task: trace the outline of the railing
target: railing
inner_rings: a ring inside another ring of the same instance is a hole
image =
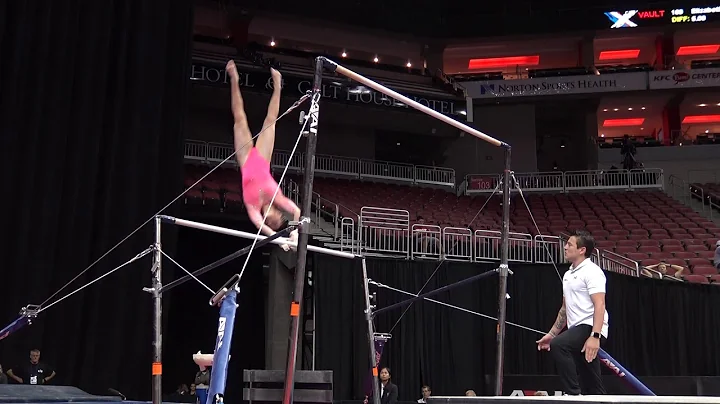
[[[315,172],[320,176],[341,177],[355,179],[363,179],[382,180],[412,184],[422,184],[446,188],[455,189],[456,183],[455,172],[452,168],[422,166],[393,162],[386,162],[339,156],[317,155],[315,160],[316,168]],[[193,140],[187,140],[184,149],[185,159],[193,162],[218,163],[224,160],[234,152],[233,146],[229,144],[211,143]],[[296,153],[290,161],[290,151],[275,150],[271,159],[271,169],[278,171],[284,170],[288,165],[288,172],[299,173],[303,171],[305,159],[304,153]],[[226,164],[230,166],[237,166],[235,158],[227,160]]]
[[[669,188],[668,192],[671,197],[680,201],[684,204],[688,204],[691,197],[691,190],[688,183],[684,180],[672,174],[669,178]]]
[[[639,265],[637,261],[631,260],[616,253],[604,249],[601,253],[601,260],[600,267],[608,271],[614,272],[629,276],[640,277]]]
[[[364,253],[371,255],[400,255],[410,258],[410,219],[409,212],[405,210],[392,209],[375,207],[362,207],[358,225],[359,235],[359,241]]]
[[[534,261],[536,263],[541,263],[558,264],[564,262],[564,254],[563,243],[558,236],[536,235],[533,240],[534,246],[534,254],[535,252]]]
[[[443,246],[441,240],[443,239],[442,230],[439,226],[433,225],[414,224],[411,228],[412,239],[411,248],[411,259],[438,259],[442,258]]]
[[[466,176],[458,187],[454,169],[442,167],[417,166],[402,163],[367,160],[342,156],[318,155],[315,160],[317,175],[353,179],[434,186],[463,191],[464,195],[491,193],[500,183],[501,174],[473,174]],[[662,169],[651,168],[638,170],[549,172],[531,173],[516,173],[512,190],[522,189],[527,192],[566,192],[586,190],[664,189],[664,175]],[[226,159],[233,151],[232,145],[188,140],[185,145],[185,158],[190,161],[199,162],[218,163]],[[290,151],[275,150],[271,159],[271,168],[276,171],[282,171],[289,163],[288,172],[296,174],[301,173],[304,168],[304,154],[296,153],[290,162]],[[237,166],[235,159],[228,159],[226,165]]]
[[[338,239],[340,230],[339,211],[339,204],[322,197],[317,193],[313,191],[313,198],[311,203],[315,210],[316,222],[318,225],[324,221],[330,222],[333,226],[333,233],[332,235],[334,240]]]
[[[352,218],[348,217],[344,217],[341,221],[341,232],[340,247],[341,251],[346,251],[355,254],[360,254],[360,248],[356,248],[355,227],[355,222]]]
[[[472,246],[473,248],[473,231],[467,228],[449,227],[445,227],[442,231],[441,237],[443,241],[442,245],[444,257],[446,260],[459,261],[472,261],[473,255]]]
[[[607,171],[603,170],[538,173],[515,173],[515,180],[512,184],[512,190],[520,189],[524,192],[540,191],[545,192],[567,192],[585,190],[619,190],[642,189],[664,189],[664,177],[663,170],[658,168],[647,168],[649,169]],[[500,182],[501,174],[472,174],[467,176],[465,181],[467,185],[465,195],[471,195],[492,193]]]

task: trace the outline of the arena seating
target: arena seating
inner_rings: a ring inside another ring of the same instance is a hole
[[[530,214],[519,194],[512,194],[511,211],[511,232],[531,234],[558,235],[580,228],[585,228],[593,233],[600,249],[614,252],[646,266],[663,262],[688,268],[690,273],[683,277],[690,282],[720,282],[720,276],[712,263],[715,245],[720,236],[720,227],[661,191],[640,190],[631,192],[596,192],[541,194],[526,193],[525,197],[532,213]],[[482,195],[476,197],[458,196],[448,190],[341,179],[315,178],[314,190],[324,198],[337,203],[340,217],[352,217],[355,222],[363,206],[399,209],[407,211],[413,223],[421,216],[426,224],[444,227],[469,227],[475,230],[498,230],[501,223],[501,198],[496,195],[489,199]],[[240,175],[236,169],[221,168],[186,194],[186,201],[225,208],[242,207]],[[208,170],[205,166],[188,165],[186,186],[190,186]]]

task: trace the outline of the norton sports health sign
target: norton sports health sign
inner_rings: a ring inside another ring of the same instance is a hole
[[[514,80],[494,80],[459,83],[467,89],[468,96],[472,98],[486,98],[562,95],[616,92],[646,90],[648,77],[644,72],[595,75],[555,77]]]

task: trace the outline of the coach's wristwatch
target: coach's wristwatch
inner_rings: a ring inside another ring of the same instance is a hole
[[[598,332],[592,332],[591,335],[591,337],[599,339],[601,338],[601,334]]]

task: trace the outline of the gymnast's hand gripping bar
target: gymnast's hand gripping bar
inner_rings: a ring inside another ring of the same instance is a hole
[[[437,119],[498,147],[511,148],[508,144],[479,131],[417,102],[386,87],[359,74],[329,59],[321,57],[325,68],[338,73],[397,100],[402,102],[407,105]]]

